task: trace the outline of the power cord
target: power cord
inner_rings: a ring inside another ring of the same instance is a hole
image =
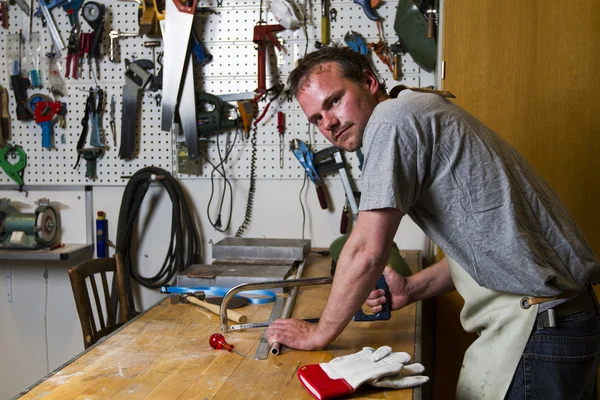
[[[217,150],[219,158],[219,164],[215,165],[202,153],[199,154],[213,167],[211,174],[211,192],[207,206],[207,215],[209,222],[216,231],[223,232],[228,231],[230,225],[232,213],[232,187],[230,182],[226,175],[224,164],[228,159],[230,154],[233,149],[239,135],[240,135],[239,128],[237,128],[233,142],[228,146],[226,146],[224,157],[222,156],[218,139],[217,140]],[[210,215],[210,208],[215,192],[215,185],[214,183],[215,171],[222,177],[224,182],[223,191],[219,207],[216,221],[213,221]],[[226,195],[227,189],[229,189],[229,194],[230,200],[228,218],[224,228],[222,224],[222,212]]]

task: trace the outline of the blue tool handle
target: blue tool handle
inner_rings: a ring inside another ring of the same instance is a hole
[[[353,320],[359,322],[364,321],[387,320],[391,319],[390,291],[384,276],[381,275],[376,285],[376,288],[384,290],[387,301],[382,305],[382,309],[379,313],[375,314],[364,314],[360,308]]]
[[[42,147],[45,148],[51,148],[52,146],[52,135],[53,133],[52,124],[51,120],[46,122],[42,122],[38,124],[42,127]]]
[[[354,3],[358,4],[362,7],[365,14],[369,19],[373,21],[377,21],[381,19],[379,15],[372,9],[370,4],[370,0],[354,0]]]

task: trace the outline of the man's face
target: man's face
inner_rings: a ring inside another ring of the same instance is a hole
[[[348,151],[355,151],[362,146],[362,137],[368,121],[377,103],[376,94],[379,87],[376,77],[371,74],[366,73],[363,82],[359,84],[343,77],[339,65],[333,62],[323,64],[306,79],[301,83],[297,98],[302,109],[310,122],[316,125],[321,133],[335,146]]]

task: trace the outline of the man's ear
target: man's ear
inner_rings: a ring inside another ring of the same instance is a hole
[[[377,78],[372,71],[365,71],[363,72],[364,80],[365,84],[366,84],[369,91],[374,95],[378,92],[379,88],[379,82]]]

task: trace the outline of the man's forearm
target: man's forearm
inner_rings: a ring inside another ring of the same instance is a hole
[[[444,257],[443,259],[436,263],[411,276],[407,280],[408,289],[412,301],[419,301],[440,295],[451,291],[455,289],[450,273],[447,259]]]
[[[387,209],[370,212],[361,212],[355,227],[340,255],[332,288],[326,305],[316,330],[318,344],[324,347],[338,336],[343,330],[363,303],[379,278],[387,262],[395,233],[402,217],[400,210]]]

